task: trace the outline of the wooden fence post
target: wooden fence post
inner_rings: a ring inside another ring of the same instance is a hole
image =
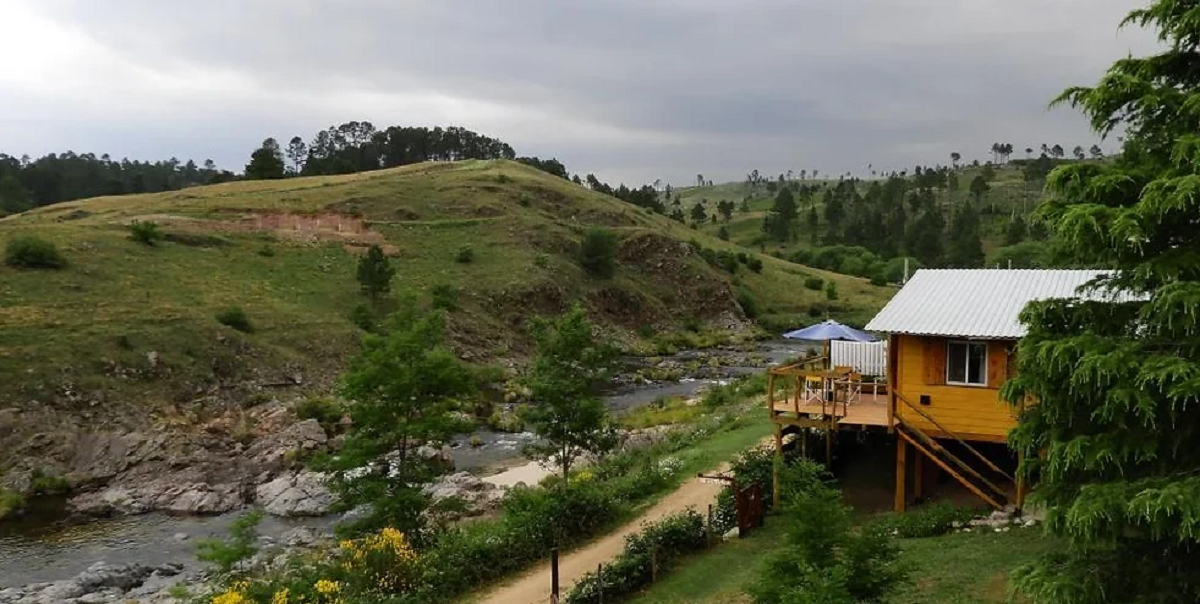
[[[604,600],[604,592],[603,569],[603,563],[598,564],[597,572],[598,594],[598,600],[599,604],[603,604]]]
[[[552,602],[556,603],[559,601],[560,589],[559,560],[559,549],[556,547],[551,549],[551,580]]]
[[[711,548],[713,544],[713,504],[709,503],[708,507],[706,529],[706,545]]]
[[[651,580],[652,584],[657,582],[658,570],[658,565],[657,546],[651,547]]]

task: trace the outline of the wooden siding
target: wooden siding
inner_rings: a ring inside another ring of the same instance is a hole
[[[988,376],[987,386],[963,386],[946,384],[946,345],[951,340],[944,338],[899,335],[894,337],[896,370],[890,378],[895,381],[897,392],[936,420],[948,431],[974,439],[1001,440],[1016,423],[1011,407],[998,397],[999,388],[1009,375],[1009,353],[1011,342],[1001,341],[988,342],[987,362]],[[940,432],[937,427],[911,410],[902,401],[896,401],[895,412],[900,419],[930,433]],[[930,405],[921,405],[921,395],[929,395]]]

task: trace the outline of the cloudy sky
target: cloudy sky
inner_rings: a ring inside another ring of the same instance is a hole
[[[1093,83],[1115,58],[1154,50],[1152,35],[1135,29],[1117,32],[1119,19],[1142,0],[206,0],[0,0],[0,140],[0,153],[37,155],[70,149],[138,158],[208,158],[239,172],[251,150],[267,136],[285,139],[358,118],[385,125],[460,125],[506,140],[522,154],[559,157],[575,172],[594,172],[606,180],[688,182],[699,172],[717,181],[742,178],[752,167],[769,174],[801,168],[830,172],[944,162],[951,151],[984,158],[992,142],[1011,142],[1019,149],[1057,143],[1065,147],[1096,142],[1082,118],[1068,108],[1047,111],[1047,101],[1068,85]]]

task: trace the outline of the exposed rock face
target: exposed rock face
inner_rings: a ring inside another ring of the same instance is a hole
[[[93,493],[87,493],[73,498],[70,503],[74,510],[81,513],[100,516],[148,513],[152,511],[165,511],[178,514],[205,515],[225,513],[238,509],[245,504],[240,484],[211,484],[204,482],[180,483],[168,478],[134,487],[109,487]]]
[[[493,484],[484,481],[477,476],[466,472],[461,472],[445,476],[437,482],[426,486],[424,490],[435,502],[456,498],[462,500],[466,506],[465,514],[470,515],[476,515],[493,509],[503,496],[504,491]]]
[[[184,578],[179,576],[182,570],[182,565],[170,564],[154,567],[139,565],[112,566],[99,561],[72,579],[50,583],[33,584],[20,588],[11,588],[0,591],[0,604],[104,604],[112,602],[138,601],[139,597],[148,596],[144,601],[167,601],[165,591]]]
[[[259,486],[256,490],[256,501],[270,514],[289,517],[302,516],[319,516],[328,513],[335,499],[326,485],[327,478],[324,474],[306,471],[282,476]]]
[[[317,420],[309,419],[294,424],[276,433],[269,434],[254,442],[245,452],[245,456],[252,462],[268,470],[277,470],[291,457],[301,453],[307,453],[324,449],[328,441],[327,435]]]

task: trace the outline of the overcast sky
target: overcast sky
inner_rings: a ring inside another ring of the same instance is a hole
[[[556,156],[573,171],[638,184],[656,179],[686,184],[699,173],[718,181],[740,179],[753,167],[773,175],[787,169],[829,172],[947,162],[950,151],[984,159],[992,142],[1011,142],[1019,150],[1057,142],[1067,148],[1097,142],[1082,118],[1069,108],[1046,110],[1047,102],[1067,85],[1094,83],[1114,58],[1153,51],[1153,36],[1137,29],[1116,31],[1123,14],[1144,2],[1130,0],[209,0],[0,0],[0,140],[0,153],[37,155],[70,149],[143,159],[208,158],[240,172],[251,150],[269,135],[284,140],[357,118],[385,125],[459,125],[506,140],[523,155]]]

